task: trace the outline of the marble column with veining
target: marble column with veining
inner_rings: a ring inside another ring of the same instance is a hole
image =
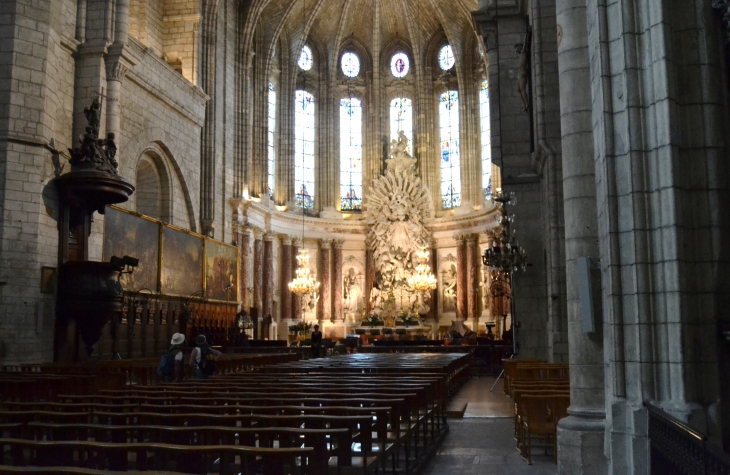
[[[333,306],[333,319],[336,321],[343,321],[343,279],[342,275],[343,257],[342,247],[345,242],[342,240],[334,240],[333,243],[333,297],[334,301]]]
[[[365,280],[365,286],[364,293],[366,313],[368,315],[372,312],[371,302],[371,291],[373,287],[375,280],[374,253],[373,249],[366,249]]]
[[[246,226],[241,229],[240,248],[241,255],[240,260],[240,293],[243,304],[243,308],[249,311],[252,304],[251,300],[252,296],[249,289],[252,287],[252,275],[251,271],[252,265],[252,247],[253,228]]]
[[[331,263],[331,257],[332,239],[319,239],[319,263],[318,268],[320,285],[319,300],[317,308],[318,316],[318,320],[323,321],[330,320],[332,316],[332,300]]]
[[[281,257],[282,269],[280,283],[281,319],[288,319],[292,318],[292,300],[291,296],[292,294],[288,287],[289,282],[291,282],[293,277],[292,264],[292,240],[290,236],[286,235],[280,235],[281,243]]]
[[[292,320],[302,319],[302,300],[300,296],[292,292],[291,294],[292,298],[291,300],[292,304]],[[291,257],[292,269],[296,270],[297,268],[296,256],[298,255],[299,251],[302,247],[302,239],[298,237],[294,237],[292,244],[292,253]],[[294,275],[294,270],[291,274]]]
[[[263,246],[263,231],[256,228],[254,231],[254,264],[253,268],[254,286],[254,308],[256,308],[258,317],[262,317],[263,303],[263,269],[264,265]]]
[[[273,275],[274,271],[273,244],[274,234],[268,232],[263,235],[263,265],[262,312],[262,317],[273,316],[273,298],[274,288]]]
[[[468,304],[468,278],[467,280],[468,270],[466,251],[466,238],[462,234],[455,237],[457,245],[457,290],[456,294],[457,302],[457,319],[463,320],[467,318]]]
[[[435,276],[437,275],[438,267],[438,243],[435,239],[431,243],[431,247],[429,259],[429,264],[431,268],[431,273]],[[430,292],[431,296],[430,304],[429,317],[435,321],[438,321],[438,299],[439,291],[438,293],[438,287]]]
[[[468,270],[467,281],[467,289],[468,313],[468,317],[473,319],[478,317],[478,279],[477,254],[476,245],[478,245],[477,236],[476,234],[469,234],[466,239],[467,261]]]

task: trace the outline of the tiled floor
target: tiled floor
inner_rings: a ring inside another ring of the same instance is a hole
[[[528,465],[521,458],[515,447],[513,436],[513,422],[509,415],[509,399],[504,396],[500,382],[491,394],[488,390],[494,382],[494,378],[473,378],[453,400],[451,404],[463,406],[467,402],[467,408],[463,419],[449,419],[450,430],[442,445],[424,469],[421,475],[557,475],[557,469],[552,454],[545,456],[541,450],[533,451],[533,465]]]

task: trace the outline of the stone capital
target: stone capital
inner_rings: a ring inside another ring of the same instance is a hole
[[[264,232],[262,229],[255,227],[253,227],[253,232],[255,240],[260,240],[263,238]]]
[[[263,235],[263,240],[266,242],[273,242],[275,235],[274,233],[270,232],[264,232]]]
[[[128,67],[123,64],[118,58],[113,60],[107,60],[106,65],[107,81],[121,81],[128,72]]]
[[[325,249],[330,249],[333,243],[333,239],[330,239],[324,238],[319,240],[319,244],[320,248]]]
[[[296,236],[292,238],[292,245],[296,247],[302,247],[303,240],[302,239],[300,236]]]
[[[333,242],[333,245],[334,249],[339,250],[341,250],[344,243],[344,240],[340,239],[335,239],[331,242]]]
[[[292,244],[292,238],[290,235],[284,234],[280,234],[279,236],[281,240],[281,244],[284,246],[291,246]]]

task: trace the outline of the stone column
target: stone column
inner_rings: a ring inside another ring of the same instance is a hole
[[[431,241],[431,246],[429,258],[429,264],[431,268],[431,273],[438,278],[438,243],[435,239]],[[429,293],[431,298],[430,303],[429,317],[437,323],[439,319],[438,308],[438,297],[439,293],[438,287]]]
[[[263,247],[263,231],[255,227],[254,232],[254,243],[253,286],[254,290],[253,307],[257,309],[257,316],[261,318],[261,314],[263,307],[263,268],[264,264]]]
[[[478,319],[478,301],[479,297],[478,292],[479,287],[478,268],[477,260],[478,258],[478,235],[471,234],[466,237],[467,259],[467,285],[468,317],[474,319]],[[478,331],[478,327],[473,330]]]
[[[120,144],[121,114],[121,98],[122,80],[127,72],[127,68],[118,56],[117,58],[110,60],[109,57],[106,61],[107,83],[106,112],[106,130],[107,134],[114,134],[114,139],[117,144]]]
[[[273,275],[274,271],[273,248],[273,244],[274,234],[268,232],[263,235],[263,271],[262,312],[261,316],[264,317],[271,315],[273,316],[273,296],[274,288]]]
[[[300,296],[291,292],[292,300],[292,314],[291,318],[294,320],[301,319],[302,317],[302,300]],[[297,269],[298,267],[296,260],[296,256],[298,255],[299,251],[302,247],[303,243],[301,238],[295,237],[292,243],[292,255],[291,260],[293,269]],[[294,276],[294,270],[291,275]]]
[[[332,245],[332,239],[319,239],[319,263],[318,267],[320,286],[320,294],[317,309],[319,321],[331,320],[332,312],[331,271],[331,258],[330,254]]]
[[[366,315],[370,314],[372,310],[370,300],[371,294],[371,290],[374,284],[375,280],[375,270],[373,258],[374,254],[372,249],[367,249],[366,252],[365,275],[365,287],[364,292]]]
[[[571,390],[571,404],[568,410],[569,416],[560,421],[558,429],[558,473],[576,475],[584,474],[599,475],[607,473],[608,465],[604,452],[605,408],[603,347],[601,333],[587,334],[583,332],[577,264],[580,257],[598,257],[596,192],[590,70],[585,0],[557,0],[556,5],[558,27],[563,33],[558,49],[558,59],[561,119],[565,228],[568,328]]]
[[[283,319],[292,319],[292,306],[291,291],[289,290],[288,285],[292,280],[293,271],[292,270],[292,240],[290,236],[286,235],[281,235],[281,257],[282,267],[280,285],[281,317]]]
[[[251,300],[252,296],[249,290],[252,286],[252,275],[251,271],[252,263],[252,254],[251,249],[253,234],[253,228],[246,226],[241,229],[240,250],[241,250],[240,269],[240,283],[241,291],[240,293],[244,308],[250,312],[252,304]]]
[[[457,319],[464,320],[467,318],[468,304],[468,278],[468,269],[466,251],[466,240],[464,235],[459,235],[455,237],[457,245],[457,296]]]
[[[342,287],[343,281],[342,271],[343,261],[342,245],[344,244],[344,240],[333,240],[333,291],[333,319],[336,321],[343,321],[343,304],[342,306],[343,291]]]

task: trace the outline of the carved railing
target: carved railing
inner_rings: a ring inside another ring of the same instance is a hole
[[[649,432],[652,475],[730,475],[730,456],[710,444],[705,435],[697,431],[658,408],[647,404],[649,415]]]

